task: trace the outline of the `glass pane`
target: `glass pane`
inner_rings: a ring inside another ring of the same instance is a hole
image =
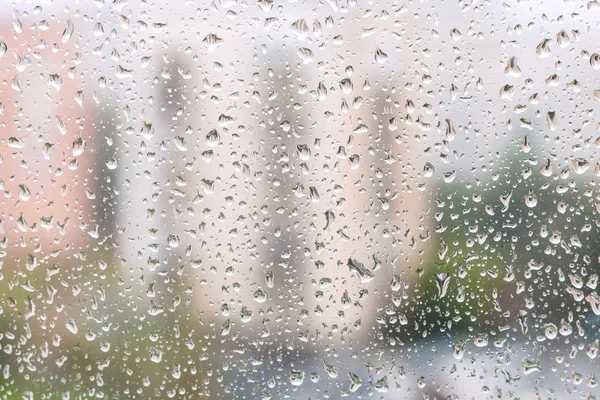
[[[599,1],[465,1],[237,1],[19,0],[5,3],[0,26],[0,245],[0,399],[174,398],[179,399],[383,399],[594,398],[597,394],[600,299],[597,286],[600,263],[599,122],[596,117],[600,98]]]

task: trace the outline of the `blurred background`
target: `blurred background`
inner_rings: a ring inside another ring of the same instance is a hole
[[[599,3],[595,1],[317,1],[40,1],[4,2],[0,31],[0,187],[4,193],[0,205],[0,399],[172,398],[183,399],[303,399],[372,398],[381,399],[594,398],[597,392],[600,298],[597,293],[599,263],[598,122],[595,118],[600,98],[598,32]]]

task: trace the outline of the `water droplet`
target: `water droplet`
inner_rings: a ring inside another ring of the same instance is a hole
[[[106,165],[109,170],[115,170],[118,166],[118,162],[115,158],[111,158],[106,161]]]
[[[552,340],[556,338],[558,334],[558,329],[555,324],[549,323],[544,326],[544,333],[546,337],[550,340]]]
[[[460,31],[458,29],[454,28],[450,31],[450,37],[452,38],[454,42],[458,42],[461,39],[462,35]]]
[[[356,272],[358,277],[360,278],[361,283],[368,283],[374,279],[374,274],[369,270],[361,263],[354,259],[349,258],[347,264],[351,272]]]
[[[453,343],[453,357],[459,360],[463,358],[465,351],[466,345],[464,341],[462,340],[458,340]]]
[[[301,370],[291,370],[289,375],[289,379],[292,385],[295,386],[300,386],[303,384],[305,377],[305,372]]]
[[[574,171],[578,174],[582,174],[586,172],[589,168],[591,164],[586,159],[578,158],[573,160],[572,165]]]
[[[63,31],[61,40],[63,44],[67,43],[71,37],[74,31],[74,24],[70,21],[72,20],[68,20],[65,25],[65,27]]]
[[[438,290],[438,298],[442,298],[446,295],[451,277],[448,274],[444,273],[439,273],[435,275],[436,286]]]
[[[508,61],[504,71],[505,75],[512,77],[520,77],[521,75],[521,70],[518,65],[517,61],[518,61],[516,57],[512,56]]]
[[[423,171],[424,177],[428,177],[426,178],[432,177],[435,170],[434,166],[431,163],[427,162],[424,167]]]
[[[600,69],[600,54],[596,53],[593,53],[590,57],[590,64],[594,70]]]
[[[362,381],[360,377],[356,374],[351,372],[348,372],[348,376],[350,383],[349,387],[349,391],[353,393],[357,391],[362,385]]]
[[[306,20],[302,19],[297,20],[291,24],[290,28],[296,35],[299,40],[304,40],[307,36],[310,30]]]
[[[254,300],[258,303],[263,303],[267,300],[267,296],[266,292],[261,289],[259,289],[254,292]]]
[[[382,51],[379,47],[377,47],[375,53],[375,60],[380,64],[384,64],[388,59],[388,55]]]
[[[549,39],[544,39],[541,43],[540,42],[536,48],[536,51],[539,58],[546,58],[550,56],[551,55],[551,51],[550,46],[551,40]]]
[[[24,184],[20,184],[18,187],[19,198],[23,201],[26,201],[30,199],[31,195],[30,191],[26,185]]]
[[[338,374],[338,373],[334,366],[330,364],[329,364],[325,361],[323,361],[324,366],[325,370],[330,378],[334,379],[337,378]]]
[[[222,39],[215,34],[210,34],[206,35],[202,42],[208,51],[212,53],[213,52],[223,43],[223,39]]]
[[[80,137],[79,137],[73,141],[72,148],[72,153],[74,157],[80,156],[84,152],[86,147],[86,143],[84,139]]]
[[[78,328],[77,324],[75,320],[71,318],[67,318],[66,323],[65,323],[67,328],[71,333],[76,334],[78,333]]]
[[[532,361],[525,359],[524,359],[522,363],[522,370],[525,375],[527,375],[536,372],[540,372],[543,370],[542,369],[537,361]]]
[[[373,386],[377,392],[384,393],[388,392],[390,390],[387,376],[384,376],[376,381],[373,385]]]

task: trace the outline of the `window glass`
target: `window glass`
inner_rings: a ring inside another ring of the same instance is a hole
[[[1,2],[0,44],[0,399],[385,399],[591,399],[597,396],[600,307],[599,194],[600,4],[597,0],[454,0],[305,0],[271,1],[18,0]]]

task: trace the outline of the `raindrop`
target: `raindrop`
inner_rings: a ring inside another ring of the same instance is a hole
[[[445,297],[447,292],[450,280],[450,276],[448,274],[444,273],[439,273],[435,275],[436,286],[438,290],[438,298],[442,298]]]
[[[375,60],[380,64],[384,64],[388,59],[388,55],[382,51],[378,46],[375,51]]]
[[[223,42],[223,40],[216,35],[217,34],[210,34],[206,35],[202,42],[203,44],[210,53],[214,52]]]
[[[370,271],[361,263],[354,259],[350,258],[347,264],[351,272],[355,272],[360,279],[361,283],[368,283],[374,279],[374,274]]]
[[[577,158],[573,160],[572,165],[574,171],[578,174],[582,174],[586,172],[589,168],[591,164],[585,159],[581,158]]]
[[[518,65],[517,60],[517,58],[513,56],[508,61],[505,69],[504,72],[507,76],[514,77],[520,77],[521,75],[521,70]]]
[[[600,55],[597,53],[593,53],[590,57],[590,64],[594,70],[600,69]]]
[[[109,170],[114,170],[118,167],[118,163],[117,159],[113,158],[109,158],[106,162],[106,165]]]
[[[544,39],[541,43],[540,42],[536,48],[536,51],[539,58],[546,58],[550,56],[551,55],[551,51],[550,46],[551,40],[549,39]]]
[[[291,370],[289,375],[289,379],[292,385],[295,386],[300,386],[303,384],[305,377],[305,372],[300,370]]]
[[[27,186],[24,184],[20,184],[18,187],[19,198],[23,201],[27,201],[30,199],[31,195],[31,193]]]

